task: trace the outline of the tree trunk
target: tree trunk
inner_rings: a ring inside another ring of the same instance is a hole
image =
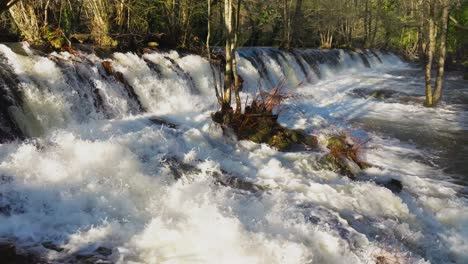
[[[240,92],[242,84],[237,69],[237,64],[236,51],[238,44],[238,38],[240,22],[240,16],[241,0],[237,0],[237,4],[236,15],[234,19],[235,28],[234,31],[234,37],[233,35],[234,40],[231,47],[233,54],[232,67],[233,71],[234,83],[234,88],[236,104],[236,113],[240,113],[241,111],[241,105]]]
[[[211,27],[212,13],[211,6],[212,8],[211,1],[213,0],[207,0],[207,4],[208,10],[207,9],[208,14],[207,23],[207,35],[206,44],[208,63],[209,61],[210,67],[212,72],[213,84],[215,90],[215,94],[219,104],[222,104],[222,99],[218,90],[218,86],[217,82],[216,73],[215,69],[211,61],[211,49],[210,45],[211,37]]]
[[[222,109],[226,110],[231,107],[231,99],[233,80],[234,82],[232,63],[233,65],[233,52],[232,48],[233,44],[233,11],[232,7],[233,3],[232,0],[225,0],[225,10],[224,14],[225,22],[224,20],[225,28],[226,42],[225,49],[226,65],[224,77],[224,83],[223,102]]]
[[[449,13],[449,2],[445,0],[446,1],[442,1],[443,4],[441,17],[440,20],[440,30],[438,50],[438,66],[436,80],[436,84],[435,91],[433,97],[433,104],[436,105],[439,101],[441,97],[441,93],[442,89],[444,72],[446,56],[446,45],[448,25]]]
[[[293,24],[291,28],[291,42],[295,43],[297,47],[300,40],[302,36],[302,30],[303,26],[301,24],[303,20],[302,5],[303,7],[303,0],[296,0],[295,12],[294,13]]]
[[[428,0],[427,2],[425,1],[424,5],[426,33],[425,39],[426,43],[426,53],[425,76],[425,80],[426,98],[425,105],[431,108],[434,104],[433,99],[432,83],[431,85],[432,79],[431,73],[432,69],[432,66],[435,48],[435,35],[434,12],[434,0]]]
[[[291,43],[290,36],[290,26],[289,11],[288,0],[283,0],[283,11],[282,15],[283,19],[283,38],[281,46],[286,49],[290,49],[290,41]]]

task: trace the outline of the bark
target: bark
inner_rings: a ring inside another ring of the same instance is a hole
[[[232,0],[225,0],[225,7],[224,18],[226,40],[225,49],[226,65],[224,77],[224,82],[223,103],[222,108],[226,109],[230,108],[231,103],[231,99],[233,80],[233,70],[232,66],[233,56],[232,46],[233,40],[233,19]]]
[[[301,21],[303,21],[303,14],[302,12],[303,0],[296,0],[295,12],[294,13],[293,24],[291,28],[291,41],[293,41],[296,43],[296,47],[301,38],[302,34],[302,30],[303,26],[301,25]]]
[[[241,105],[240,92],[242,84],[237,69],[237,64],[236,51],[238,44],[238,38],[240,22],[240,16],[241,0],[237,0],[237,6],[236,15],[234,19],[235,26],[234,35],[234,39],[233,44],[231,48],[233,53],[233,58],[232,65],[234,81],[234,88],[236,104],[236,113],[240,113],[241,111]]]
[[[438,61],[435,91],[433,97],[433,105],[437,104],[441,97],[445,64],[446,56],[446,50],[447,32],[448,28],[449,10],[449,4],[447,0],[443,1],[442,12],[440,20],[440,32],[438,50],[437,55],[438,53]]]
[[[425,2],[424,13],[425,11],[425,22],[426,32],[425,36],[426,46],[426,53],[425,76],[425,80],[426,98],[425,105],[431,108],[434,104],[433,100],[432,81],[432,75],[431,77],[432,66],[435,48],[435,34],[434,11],[434,0],[429,1]]]
[[[281,46],[286,49],[290,49],[291,45],[291,30],[289,14],[289,9],[288,0],[284,0],[282,1],[283,7],[283,11],[282,15],[283,21],[283,38]]]
[[[212,10],[211,6],[212,8],[211,0],[207,0],[207,9],[208,14],[207,23],[207,35],[206,44],[208,63],[209,61],[210,67],[212,72],[213,84],[215,90],[215,94],[219,104],[222,104],[222,99],[218,90],[218,86],[217,82],[216,73],[215,69],[211,61],[211,49],[210,45],[211,37],[211,30]]]
[[[192,0],[187,0],[182,6],[182,35],[181,46],[182,48],[186,48],[191,34],[191,22],[190,24],[193,9],[192,6],[193,5]]]

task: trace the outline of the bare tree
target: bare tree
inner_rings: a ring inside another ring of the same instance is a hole
[[[110,24],[109,13],[110,5],[108,0],[84,0],[84,5],[87,12],[90,17],[91,23],[91,35],[95,43],[102,46],[113,46],[118,45],[116,41],[110,37]]]
[[[10,5],[8,10],[12,19],[20,31],[24,39],[29,42],[34,44],[38,44],[42,42],[40,27],[40,22],[39,18],[36,14],[33,3],[28,0],[21,0],[16,2],[16,4]]]

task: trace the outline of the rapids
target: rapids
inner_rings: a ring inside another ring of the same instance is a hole
[[[72,261],[73,256],[93,254],[102,246],[113,251],[106,259],[118,263],[374,263],[384,260],[402,263],[468,263],[468,131],[468,84],[457,76],[447,75],[444,101],[438,109],[430,109],[422,107],[423,81],[421,71],[390,53],[375,51],[354,52],[339,50],[297,50],[290,53],[271,48],[246,48],[239,51],[239,72],[244,80],[243,102],[253,97],[260,89],[269,90],[284,80],[291,96],[281,107],[279,122],[291,128],[303,129],[324,139],[324,135],[344,131],[366,143],[362,155],[374,165],[357,181],[321,168],[318,161],[325,149],[308,152],[279,152],[267,146],[223,136],[222,130],[211,121],[210,115],[217,107],[213,86],[223,80],[218,69],[213,72],[206,60],[198,56],[174,52],[137,55],[130,53],[115,53],[104,59],[93,54],[74,55],[67,53],[42,54],[23,44],[0,44],[0,238],[12,240],[19,248],[39,254],[51,263]],[[213,174],[227,174],[268,188],[265,192],[250,192],[215,184]],[[403,192],[396,194],[374,182],[392,178],[403,182]],[[111,61],[113,69],[123,75],[124,83],[107,74],[102,65],[102,61]],[[173,127],[151,122],[153,116],[177,125]],[[63,249],[59,251],[44,248],[45,241]],[[184,176],[175,181],[175,174]]]

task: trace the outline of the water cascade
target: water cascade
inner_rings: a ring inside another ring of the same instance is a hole
[[[444,158],[463,161],[468,150],[458,149],[457,153],[430,151],[417,141],[430,134],[440,139],[433,149],[466,146],[468,126],[466,109],[455,101],[442,106],[438,111],[424,108],[420,103],[423,94],[421,73],[392,53],[370,50],[296,50],[288,52],[273,48],[243,48],[238,51],[238,70],[244,81],[242,100],[248,100],[261,90],[268,90],[284,82],[292,95],[282,106],[279,121],[286,126],[316,134],[322,141],[325,135],[344,131],[369,144],[362,154],[373,166],[356,182],[320,166],[320,158],[326,150],[280,152],[265,145],[230,139],[211,120],[210,114],[217,109],[213,83],[222,83],[221,72],[199,56],[174,52],[114,53],[106,57],[80,52],[73,54],[66,52],[43,54],[23,44],[15,46],[0,44],[0,218],[0,240],[9,239],[19,248],[35,253],[50,263],[103,260],[118,263],[395,263],[468,263],[468,209],[466,181],[459,177],[467,167],[445,168]],[[399,179],[404,189],[398,194],[378,183],[387,179]],[[464,82],[456,78],[447,80],[449,87],[462,87]],[[235,183],[241,188],[234,188],[225,182]],[[452,89],[459,94],[466,90]]]

